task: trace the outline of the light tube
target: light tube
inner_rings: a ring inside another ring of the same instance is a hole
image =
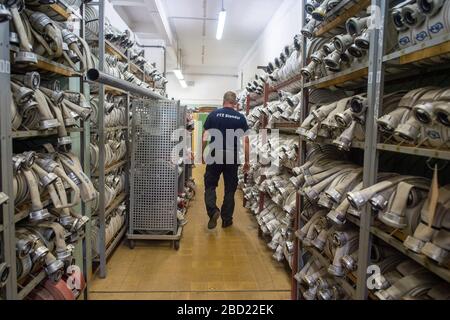
[[[217,29],[216,38],[217,40],[221,40],[222,38],[223,33],[226,19],[226,12],[225,10],[221,10],[219,14],[218,25]]]
[[[187,88],[188,86],[185,80],[181,80],[179,81],[182,88]]]
[[[179,80],[183,80],[184,78],[183,74],[182,73],[181,69],[174,69],[173,72],[177,78]]]

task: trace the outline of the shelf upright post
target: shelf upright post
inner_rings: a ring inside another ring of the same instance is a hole
[[[129,223],[130,209],[130,177],[131,152],[130,119],[130,110],[131,96],[130,92],[126,92],[126,107],[125,105],[126,120],[125,127],[126,125],[125,134],[126,148],[127,150],[126,155],[126,159],[127,163],[125,167],[125,193],[128,195],[125,202],[126,208],[126,218],[125,225]],[[129,49],[127,53],[127,57],[128,69],[129,69],[131,63]],[[144,76],[143,74],[144,80],[145,83],[145,71],[143,70]]]
[[[382,105],[384,88],[384,69],[383,60],[385,40],[386,17],[388,4],[386,0],[372,0],[371,7],[371,18],[369,60],[368,81],[367,87],[368,109],[366,119],[366,123],[363,176],[363,187],[366,188],[376,183],[378,170],[378,156],[377,145],[378,133],[376,119],[379,117]],[[371,242],[371,236],[370,229],[372,222],[372,211],[370,206],[366,205],[360,219],[360,233],[359,238],[358,261],[357,278],[356,299],[361,300],[366,300],[368,295],[367,278],[368,267],[370,262]]]
[[[89,287],[92,275],[92,252],[90,234],[91,236],[91,217],[92,219],[91,204],[82,202],[82,214],[88,217],[89,221],[85,227],[85,232],[86,236],[83,241],[82,248],[83,246],[83,274],[86,279],[86,287],[84,293],[84,299],[88,300]],[[82,121],[83,130],[81,134],[81,159],[83,170],[89,178],[91,178],[90,173],[91,169],[90,164],[90,120]],[[89,84],[86,80],[85,75],[80,76],[80,91],[84,96],[88,104],[90,100],[90,88]],[[84,39],[86,38],[85,2],[81,6],[80,36]]]
[[[300,288],[297,281],[294,277],[303,266],[303,259],[300,251],[301,247],[300,241],[296,236],[294,243],[294,252],[292,272],[292,283],[291,300],[299,300],[301,296]],[[300,113],[299,128],[308,113],[309,99],[309,90],[304,85],[304,80],[302,76],[301,81],[301,100],[302,106]],[[294,219],[294,230],[299,230],[301,221],[300,216],[303,206],[302,197],[297,191],[296,198],[296,209]],[[300,166],[304,164],[306,160],[306,143],[299,135],[299,144],[297,164]],[[302,41],[301,52],[302,59],[300,67],[302,68],[306,65],[307,49],[306,51],[307,43],[307,37],[301,36]],[[305,0],[300,0],[300,20],[302,26],[305,20]]]
[[[248,94],[246,98],[246,107],[245,111],[247,117],[248,116],[250,112],[250,95]]]
[[[250,110],[250,96],[248,93],[246,97],[245,113],[246,117],[248,117]],[[244,183],[247,183],[248,177],[248,173],[244,173]],[[246,207],[247,201],[245,197],[243,197],[243,206]]]
[[[264,85],[263,99],[264,109],[266,109],[268,104],[270,91],[271,91],[270,85],[266,82]],[[263,115],[263,119],[262,126],[264,129],[267,129],[268,119],[266,115]]]
[[[98,117],[97,121],[99,156],[98,181],[99,195],[98,214],[100,226],[99,227],[99,239],[100,243],[99,258],[99,274],[100,278],[105,278],[107,273],[106,264],[106,242],[105,235],[106,231],[105,210],[105,140],[104,113],[105,88],[103,84],[98,84],[99,89],[98,94]],[[99,59],[99,65],[98,67],[100,72],[104,72],[105,56],[105,30],[104,26],[105,22],[105,9],[104,0],[100,0],[98,3],[99,19],[99,32],[98,37]]]
[[[0,95],[0,104],[3,110],[0,119],[0,144],[1,164],[0,171],[1,175],[0,184],[0,190],[6,194],[9,198],[0,208],[2,215],[3,230],[1,233],[3,249],[1,250],[3,257],[3,261],[10,267],[9,276],[5,286],[6,300],[17,300],[17,279],[16,268],[15,235],[14,210],[13,175],[12,158],[12,149],[11,114],[10,106],[11,102],[10,79],[10,56],[9,33],[9,21],[7,20],[0,23],[0,86],[2,89]]]

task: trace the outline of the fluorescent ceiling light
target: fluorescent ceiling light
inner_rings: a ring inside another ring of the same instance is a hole
[[[225,24],[226,16],[226,12],[225,10],[221,10],[219,14],[218,25],[217,29],[216,38],[217,40],[221,40],[222,38],[223,33]]]
[[[181,69],[174,69],[173,72],[177,78],[179,80],[183,80],[184,78],[183,74],[182,73]]]
[[[182,88],[187,88],[188,86],[185,80],[181,80],[179,81]]]

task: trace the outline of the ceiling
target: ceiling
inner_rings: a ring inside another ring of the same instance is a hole
[[[138,36],[143,41],[150,39],[163,39],[173,54],[169,56],[169,66],[176,66],[177,48],[181,49],[183,69],[194,70],[206,70],[210,72],[216,68],[220,70],[228,69],[237,74],[237,69],[241,61],[263,30],[283,0],[224,0],[224,7],[227,12],[227,18],[223,37],[221,41],[216,40],[217,18],[222,6],[222,0],[109,0],[122,18]]]

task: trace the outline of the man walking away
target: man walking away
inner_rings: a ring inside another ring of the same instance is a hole
[[[233,224],[233,214],[235,203],[234,197],[238,184],[238,175],[237,175],[239,163],[240,137],[230,138],[227,139],[227,134],[230,136],[233,131],[236,135],[238,129],[242,134],[248,130],[248,125],[244,116],[236,110],[237,106],[237,98],[234,92],[229,91],[225,93],[223,100],[223,108],[218,109],[208,115],[204,125],[203,146],[203,153],[206,146],[208,135],[212,140],[210,143],[214,142],[214,134],[221,133],[223,141],[223,148],[216,147],[211,155],[216,160],[211,163],[207,161],[206,173],[204,177],[205,191],[205,202],[206,208],[209,218],[208,229],[215,229],[219,215],[222,219],[222,227],[227,228]],[[223,203],[220,211],[216,204],[216,190],[221,174],[223,174],[225,191]],[[249,165],[249,142],[248,137],[245,137],[244,142],[245,155],[244,172],[248,171]]]

